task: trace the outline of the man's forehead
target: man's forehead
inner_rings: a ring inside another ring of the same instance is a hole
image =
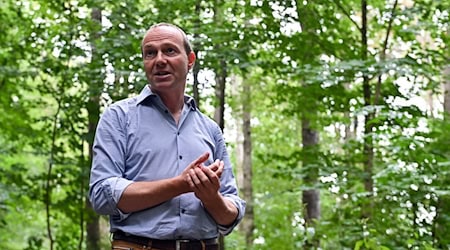
[[[180,31],[173,27],[167,26],[159,26],[151,29],[147,32],[144,38],[144,44],[154,42],[167,40],[167,42],[181,43],[181,45],[183,41],[183,37]]]

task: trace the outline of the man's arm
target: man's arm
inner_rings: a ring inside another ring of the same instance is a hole
[[[118,207],[122,212],[127,213],[138,211],[152,207],[162,203],[184,193],[193,192],[186,180],[189,171],[193,169],[201,168],[202,164],[208,159],[210,153],[205,153],[188,165],[188,167],[178,176],[171,178],[162,180],[134,182],[127,186],[122,195],[118,203]],[[219,162],[217,161],[209,166],[215,175],[220,175],[223,168],[219,168]]]
[[[238,214],[238,210],[232,201],[223,197],[219,192],[216,197],[212,197],[208,200],[202,201],[205,208],[218,224],[224,226],[229,226],[233,224],[237,218]]]
[[[173,178],[154,181],[148,181],[134,182],[127,186],[122,195],[117,205],[120,210],[125,213],[129,213],[138,211],[155,206],[184,193],[189,192],[189,187],[181,176],[178,176]]]

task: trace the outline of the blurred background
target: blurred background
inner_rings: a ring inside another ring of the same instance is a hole
[[[11,250],[64,249],[110,249],[108,219],[92,212],[87,196],[93,137],[98,120],[104,108],[113,102],[139,93],[146,84],[139,45],[147,28],[157,22],[169,22],[181,26],[191,38],[198,59],[189,76],[188,93],[196,99],[201,110],[216,120],[224,132],[241,195],[248,203],[247,213],[239,228],[223,240],[221,249],[450,249],[450,107],[449,0],[318,0],[310,1],[222,0],[100,1],[96,0],[50,1],[2,0],[0,7],[0,248]]]

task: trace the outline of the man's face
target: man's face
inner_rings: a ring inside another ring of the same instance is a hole
[[[143,39],[142,46],[144,69],[152,90],[158,93],[162,93],[165,91],[172,91],[176,90],[184,92],[185,85],[188,72],[192,67],[195,61],[195,54],[192,52],[187,55],[183,43],[183,37],[180,31],[175,28],[167,26],[159,26],[150,30]]]

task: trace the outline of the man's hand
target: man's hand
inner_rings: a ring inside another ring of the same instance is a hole
[[[216,160],[213,164],[206,166],[202,164],[197,167],[190,168],[186,176],[186,180],[190,188],[194,193],[196,197],[200,200],[205,208],[218,224],[225,226],[231,225],[236,219],[238,215],[238,211],[233,202],[221,195],[219,191],[220,189],[220,177],[222,174],[224,167],[224,162],[220,160]]]
[[[203,163],[209,158],[209,154],[210,153],[206,152],[201,155],[195,160],[188,165],[183,171],[181,175],[186,180],[187,180],[186,177],[188,176],[191,169],[199,168],[199,167],[203,166]]]
[[[218,193],[220,188],[220,177],[223,171],[224,166],[224,162],[220,160],[217,160],[209,166],[205,166],[202,164],[197,167],[190,168],[186,176],[186,180],[188,183],[191,189],[200,200],[205,201],[212,198],[217,198]]]
[[[219,178],[219,180],[223,172],[224,168],[224,162],[221,160],[216,160],[214,163],[206,167],[208,168],[214,172]]]
[[[223,172],[224,166],[224,162],[220,160],[216,160],[215,162],[210,165],[205,167],[203,163],[209,158],[209,153],[205,152],[195,160],[189,164],[186,168],[182,173],[181,176],[185,177],[186,182],[187,181],[191,178],[187,178],[191,169],[202,168],[208,168],[211,170],[220,178]]]

